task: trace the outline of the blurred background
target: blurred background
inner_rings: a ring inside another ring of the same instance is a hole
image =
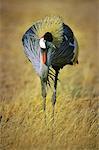
[[[40,149],[58,149],[79,150],[77,149],[97,150],[98,146],[97,135],[98,135],[97,128],[97,117],[99,94],[99,34],[99,0],[41,0],[0,0],[0,104],[0,109],[1,111],[0,116],[0,120],[2,129],[1,140],[1,149],[6,149],[18,150],[27,149],[31,150]],[[54,128],[54,138],[52,142],[51,132],[52,134],[51,120],[51,90],[48,91],[47,104],[47,126],[45,126],[44,121],[44,115],[42,109],[42,102],[40,90],[40,81],[32,67],[32,66],[25,56],[23,49],[22,43],[21,39],[26,30],[37,20],[43,18],[47,15],[53,15],[51,14],[61,16],[66,24],[70,26],[78,40],[79,46],[79,65],[73,66],[66,66],[60,73],[60,79],[61,81],[58,85],[58,89],[56,109]]]

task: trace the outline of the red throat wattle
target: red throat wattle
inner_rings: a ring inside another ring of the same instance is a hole
[[[43,52],[42,57],[42,63],[45,64],[47,60],[47,57],[46,52]]]

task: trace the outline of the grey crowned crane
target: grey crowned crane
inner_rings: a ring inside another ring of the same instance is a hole
[[[78,44],[76,39],[72,31],[69,26],[68,26],[63,22],[61,17],[57,16],[49,16],[51,17],[46,17],[34,23],[26,32],[23,36],[22,40],[24,48],[24,51],[27,57],[32,64],[36,72],[40,78],[41,82],[41,86],[43,101],[43,105],[44,111],[46,108],[46,103],[47,89],[47,85],[51,86],[50,85],[50,79],[54,81],[54,84],[52,98],[52,102],[53,108],[54,108],[56,101],[56,97],[57,83],[59,71],[66,65],[73,65],[77,63],[78,65]]]

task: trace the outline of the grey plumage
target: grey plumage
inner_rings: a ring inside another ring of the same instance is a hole
[[[72,31],[69,26],[68,26],[63,23],[61,25],[62,31],[59,32],[62,32],[62,42],[61,42],[58,44],[53,44],[53,41],[54,35],[48,31],[46,35],[46,33],[44,33],[45,37],[44,36],[46,43],[45,45],[43,44],[44,47],[46,44],[46,50],[40,47],[39,41],[40,43],[40,38],[42,38],[37,35],[38,30],[43,23],[39,21],[36,23],[31,27],[27,30],[22,39],[23,44],[24,48],[24,51],[26,55],[31,62],[35,70],[39,76],[41,80],[42,98],[43,96],[44,102],[46,102],[46,97],[47,93],[46,88],[47,83],[50,87],[50,79],[54,81],[54,89],[52,97],[52,103],[54,107],[56,100],[56,93],[57,83],[59,71],[61,69],[66,65],[72,65],[76,63],[78,63],[78,46],[77,41]],[[45,50],[47,54],[46,58],[47,57],[46,63],[44,64],[41,63],[41,56],[44,51],[45,53]],[[52,68],[56,71],[54,73],[51,68]],[[44,104],[44,111],[45,109],[45,103]],[[57,42],[59,42],[58,40],[57,38]]]

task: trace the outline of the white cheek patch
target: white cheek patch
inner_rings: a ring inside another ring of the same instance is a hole
[[[46,48],[45,42],[44,38],[41,38],[39,42],[40,47],[44,49]]]

